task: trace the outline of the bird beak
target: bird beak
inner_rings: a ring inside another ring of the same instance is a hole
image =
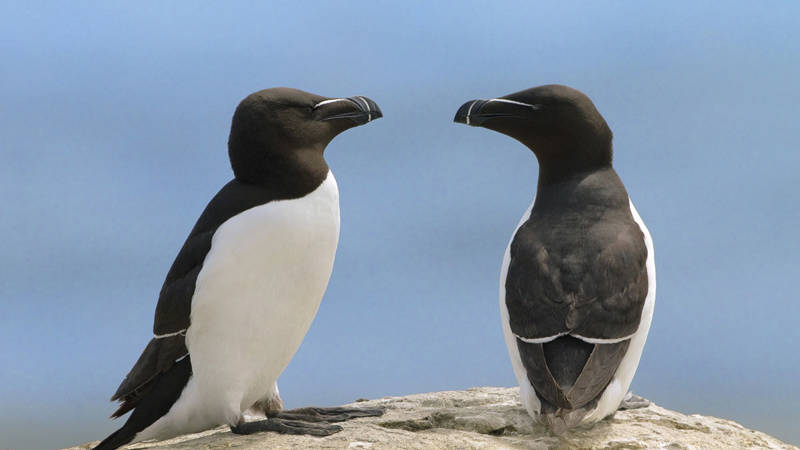
[[[539,105],[533,105],[512,100],[499,98],[484,100],[472,100],[465,103],[458,109],[454,118],[454,122],[474,126],[481,126],[488,120],[501,117],[526,118],[530,117],[532,112],[539,109]]]
[[[318,120],[327,121],[345,119],[355,122],[355,125],[362,125],[379,118],[383,117],[381,110],[373,100],[363,96],[356,96],[347,98],[338,98],[328,99],[317,103],[314,107]]]

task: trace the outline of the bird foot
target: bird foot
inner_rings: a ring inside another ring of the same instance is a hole
[[[624,398],[620,405],[619,409],[622,410],[636,409],[641,408],[645,408],[650,405],[650,401],[629,391]]]
[[[324,423],[310,423],[293,420],[285,420],[277,418],[269,418],[265,420],[250,422],[242,422],[235,426],[230,427],[232,433],[236,434],[245,435],[261,432],[271,431],[284,434],[323,436],[328,436],[343,430],[341,426]]]
[[[562,436],[571,429],[579,425],[582,419],[588,412],[582,408],[581,409],[571,410],[564,410],[560,409],[553,413],[545,414],[542,416],[544,420],[543,421],[547,426],[551,433],[557,436]]]
[[[327,408],[313,407],[307,407],[295,409],[268,413],[268,417],[273,418],[311,422],[341,422],[355,418],[366,417],[373,417],[382,416],[385,411],[383,408],[356,408],[334,407]]]

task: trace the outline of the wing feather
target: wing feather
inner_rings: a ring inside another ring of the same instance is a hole
[[[280,197],[277,193],[256,185],[245,184],[234,180],[224,186],[206,207],[187,238],[168,272],[161,290],[156,308],[153,329],[155,336],[148,344],[111,399],[123,402],[112,417],[118,417],[137,407],[163,374],[167,373],[176,363],[188,354],[185,341],[185,334],[190,325],[191,305],[197,278],[202,268],[204,260],[211,248],[214,234],[219,227],[230,218],[246,210]],[[191,375],[191,366],[187,369]]]

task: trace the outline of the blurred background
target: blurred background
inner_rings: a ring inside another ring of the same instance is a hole
[[[800,102],[800,2],[727,2],[722,6],[683,1],[644,5],[639,2],[227,2],[0,2],[0,237],[0,448],[54,448],[101,438],[123,423],[106,419],[115,407],[107,401],[149,340],[157,295],[167,270],[206,202],[232,177],[226,149],[231,114],[243,96],[265,87],[290,86],[328,96],[368,95],[380,105],[386,118],[336,137],[325,153],[341,192],[341,238],[332,280],[311,330],[279,383],[286,406],[333,405],[365,398],[491,385],[515,386],[500,327],[497,288],[501,260],[510,235],[534,195],[538,168],[531,152],[503,135],[451,123],[456,109],[466,100],[499,96],[540,84],[563,83],[587,92],[615,132],[615,165],[654,238],[659,287],[654,322],[632,390],[669,409],[729,418],[795,444],[800,443],[800,365],[797,285],[800,217],[798,109]]]

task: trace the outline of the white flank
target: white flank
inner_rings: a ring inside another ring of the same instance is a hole
[[[521,226],[529,219],[535,201],[535,197],[526,211],[512,234],[503,259],[499,284],[499,298],[502,328],[507,348],[514,373],[520,386],[521,402],[525,408],[532,417],[536,417],[540,410],[541,404],[529,380],[521,359],[516,341],[516,337],[511,330],[509,315],[506,303],[506,292],[505,285],[510,263],[510,248],[513,241],[514,237]]]
[[[166,437],[198,431],[222,424],[236,424],[244,412],[260,399],[277,394],[276,381],[299,347],[316,314],[332,270],[339,233],[339,205],[337,184],[331,172],[315,191],[299,199],[270,202],[243,212],[225,222],[213,236],[211,249],[198,276],[192,301],[191,324],[186,333],[186,344],[191,356],[193,374],[180,397],[167,414],[135,436],[135,441]]]

